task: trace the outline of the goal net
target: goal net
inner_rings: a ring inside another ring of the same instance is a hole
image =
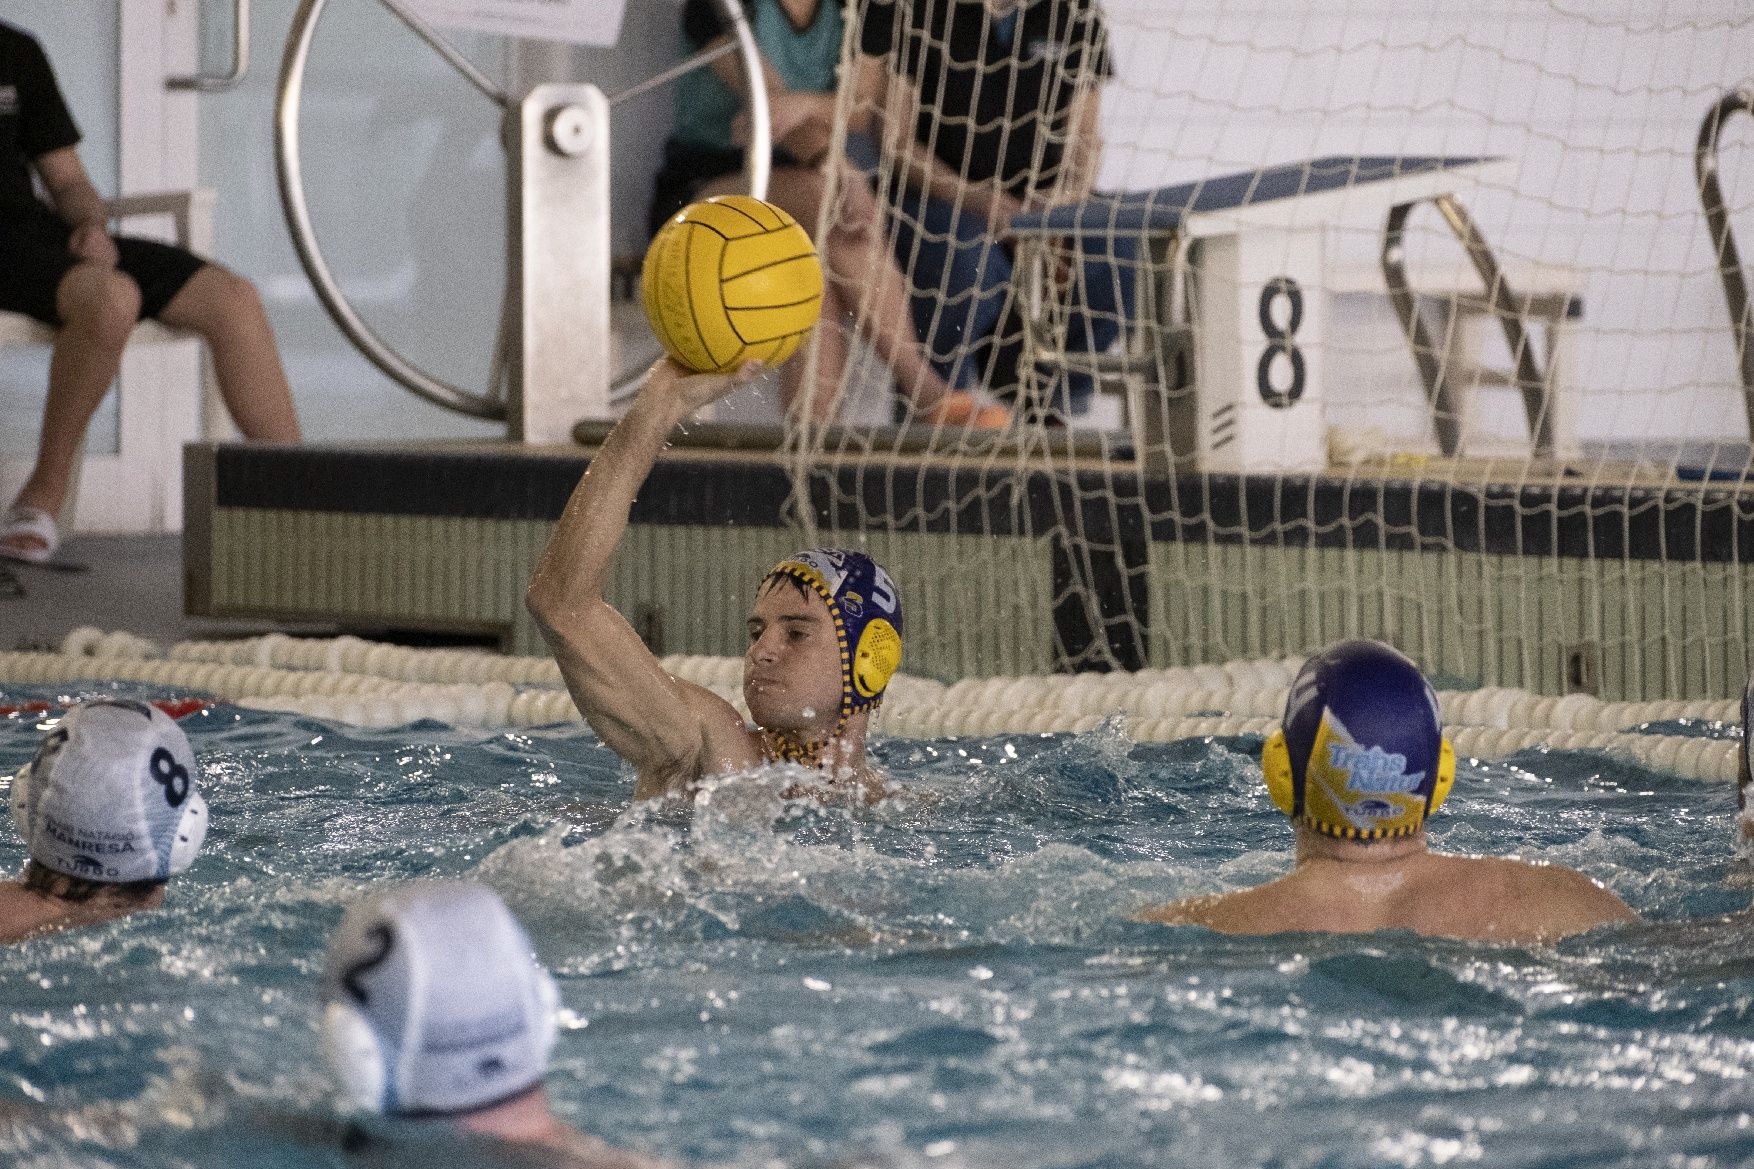
[[[999,0],[851,0],[836,122],[850,160],[816,234],[825,252],[875,230],[868,268],[838,273],[836,322],[800,357],[835,397],[832,416],[794,422],[790,442],[798,520],[824,539],[866,543],[890,564],[910,602],[909,669],[944,676],[1166,667],[1301,654],[1345,636],[1383,636],[1444,678],[1557,693],[1582,689],[1615,698],[1723,696],[1741,690],[1750,657],[1749,385],[1725,290],[1724,223],[1754,232],[1754,78],[1747,55],[1754,11],[1732,0],[1502,0],[1440,11],[1412,0],[1264,0],[1238,7],[1159,0],[1070,0],[1014,6]],[[1718,178],[1723,216],[1707,216],[1695,164]],[[1008,429],[964,425],[957,412],[992,422],[996,405],[1018,417]]]

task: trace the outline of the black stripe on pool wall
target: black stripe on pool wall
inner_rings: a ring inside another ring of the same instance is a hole
[[[1085,542],[1128,550],[1120,560],[1122,574],[1140,540],[1269,546],[1484,552],[1511,556],[1754,563],[1754,493],[1690,485],[1673,487],[1469,485],[1311,476],[1278,478],[1219,475],[1142,479],[1129,471],[1063,473],[869,459],[823,466],[807,476],[808,506],[822,529],[1029,536],[1068,531]],[[215,505],[221,507],[548,520],[557,518],[588,461],[580,456],[529,456],[509,452],[226,445],[215,450]],[[633,505],[634,523],[787,527],[793,518],[792,479],[779,459],[677,460],[660,462]]]
[[[515,455],[511,453],[227,446],[217,450],[215,496],[217,507],[551,521],[558,518],[589,461],[584,457]],[[704,524],[783,527],[791,484],[785,468],[777,464],[751,463],[720,464],[676,461],[659,463],[637,497],[631,512],[633,522],[665,525]]]

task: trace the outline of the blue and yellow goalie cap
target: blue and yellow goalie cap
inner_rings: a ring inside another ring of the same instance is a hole
[[[841,721],[878,704],[901,661],[903,620],[899,596],[888,573],[869,556],[856,550],[808,549],[781,561],[768,575],[794,577],[825,601],[835,626],[841,660],[842,688]]]
[[[1390,646],[1371,640],[1352,640],[1334,646],[1307,661],[1291,687],[1282,729],[1269,739],[1262,758],[1266,781],[1275,804],[1296,822],[1341,839],[1373,840],[1410,835],[1446,800],[1454,777],[1454,753],[1443,733],[1435,694],[1414,663]]]

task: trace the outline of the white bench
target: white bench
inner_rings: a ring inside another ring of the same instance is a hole
[[[117,451],[86,455],[76,473],[75,490],[61,518],[64,534],[77,523],[83,530],[117,532],[177,531],[181,526],[181,445],[210,433],[223,433],[228,422],[216,394],[206,391],[211,381],[197,337],[147,320],[136,327],[124,356],[119,379]],[[163,238],[204,256],[211,249],[214,197],[212,190],[200,190],[125,196],[109,201],[113,221],[145,221],[136,233]],[[0,312],[0,376],[14,376],[4,363],[5,351],[52,346],[57,331],[22,314]],[[0,506],[12,498],[29,472],[32,456],[25,451],[0,455]],[[155,220],[169,225],[169,232],[153,230]]]

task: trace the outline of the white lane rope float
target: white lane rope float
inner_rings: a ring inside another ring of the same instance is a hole
[[[134,635],[86,628],[67,635],[60,654],[0,653],[0,682],[41,685],[86,681],[126,681],[188,689],[243,706],[372,727],[387,727],[428,719],[459,725],[528,727],[582,721],[552,660],[459,649],[416,649],[353,638],[295,638],[280,634],[233,641],[184,642],[167,650]],[[1275,727],[1297,659],[1282,659],[1139,671],[1135,673],[965,679],[950,685],[905,675],[895,677],[874,728],[883,735],[912,738],[1089,732],[1120,716],[1123,732],[1137,742],[1268,734]],[[1607,751],[1685,779],[1734,781],[1739,741],[1695,735],[1637,733],[1643,724],[1675,720],[1729,723],[1740,717],[1735,700],[1605,702],[1588,695],[1544,696],[1505,687],[1438,693],[1446,725],[1459,754],[1490,760],[1537,748]],[[704,686],[741,708],[741,658],[674,655],[661,660],[673,676]]]

